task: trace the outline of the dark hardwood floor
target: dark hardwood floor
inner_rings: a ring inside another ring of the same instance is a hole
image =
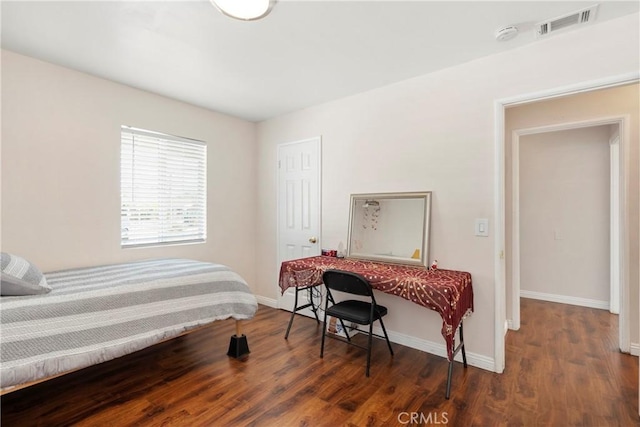
[[[395,344],[393,359],[382,341],[375,342],[370,379],[364,376],[365,351],[332,340],[328,340],[324,359],[319,358],[319,329],[314,320],[297,317],[288,341],[283,339],[289,313],[261,306],[256,319],[245,324],[251,353],[244,361],[226,357],[230,334],[234,332],[234,321],[217,322],[210,327],[122,358],[2,396],[2,426],[148,426],[174,425],[179,426],[339,426],[445,425],[458,426],[625,426],[640,425],[638,414],[638,358],[617,352],[617,318],[605,311],[522,299],[522,326],[519,332],[509,332],[507,339],[507,369],[501,376],[473,367],[464,370],[461,364],[455,365],[451,400],[444,400],[447,366],[445,359]]]

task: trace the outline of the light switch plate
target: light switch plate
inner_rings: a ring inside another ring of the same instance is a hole
[[[487,219],[476,219],[475,222],[475,234],[476,236],[487,237],[489,236],[489,220]]]

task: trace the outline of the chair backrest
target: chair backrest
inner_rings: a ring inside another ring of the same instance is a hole
[[[323,274],[323,281],[326,287],[330,289],[347,293],[373,297],[373,292],[370,283],[361,275],[352,272],[339,270],[326,270]]]

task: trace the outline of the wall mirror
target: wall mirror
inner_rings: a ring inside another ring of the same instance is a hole
[[[346,257],[352,258],[415,265],[427,266],[429,261],[429,243],[431,192],[406,192],[404,193],[384,193],[352,194],[350,202],[350,215],[348,240]]]

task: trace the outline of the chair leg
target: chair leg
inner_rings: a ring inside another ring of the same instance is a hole
[[[379,318],[379,319],[385,338],[391,355],[393,356],[394,354],[386,329],[383,322],[382,317]]]
[[[349,342],[351,341],[351,338],[349,334],[345,324],[344,325],[343,319],[338,318],[338,320],[341,324],[345,333],[346,337]],[[325,305],[325,314],[326,312],[327,307],[328,309],[328,302],[330,301],[333,306],[335,303],[331,294],[328,293],[327,296],[328,301]],[[326,314],[324,322],[326,323]]]
[[[327,313],[329,298],[329,294],[326,301],[322,326],[322,332],[321,347],[320,358],[323,358],[325,340],[327,325]]]
[[[371,354],[373,338],[373,331],[372,333],[373,326],[373,322],[369,322],[369,332],[368,341],[367,356],[366,377],[370,377],[370,370]]]
[[[351,339],[345,324],[344,323],[342,319],[338,319],[340,322],[342,326],[343,330],[344,331],[348,342],[352,341],[351,340]]]

